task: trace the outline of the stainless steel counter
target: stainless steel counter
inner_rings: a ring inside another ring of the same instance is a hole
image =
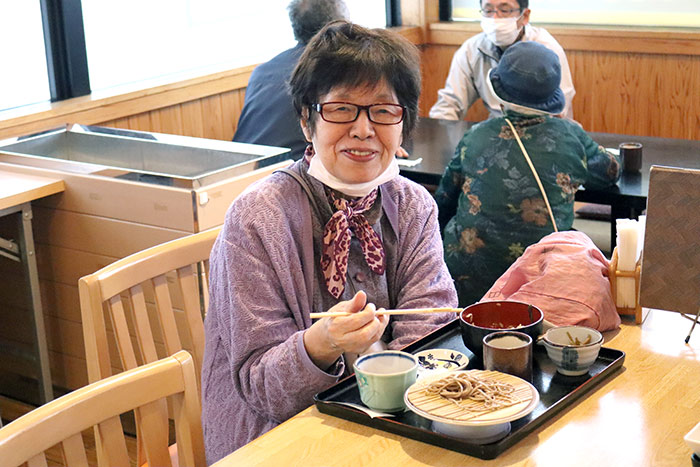
[[[75,324],[80,318],[77,286],[79,278],[130,254],[161,243],[222,224],[231,202],[251,184],[290,162],[288,149],[189,137],[76,125],[70,125],[56,130],[0,141],[0,166],[11,168],[17,174],[61,180],[66,188],[63,192],[41,198],[32,203],[38,272],[47,330],[52,338],[48,343],[54,388],[73,389],[85,384],[81,326]],[[27,312],[16,300],[20,274],[9,269],[13,263],[0,257],[0,274],[8,280],[0,281],[0,319],[6,326],[0,326],[0,394],[8,387],[18,388],[17,381],[33,388],[37,375],[31,360],[19,351],[32,337],[17,320]],[[6,238],[17,235],[8,227]],[[0,222],[0,237],[4,233]]]
[[[191,188],[197,188],[266,166],[289,158],[289,149],[189,137],[73,124],[51,131],[0,141],[0,152],[4,161],[17,163],[17,156],[21,156],[22,164],[38,166],[76,173],[87,173],[154,184]]]

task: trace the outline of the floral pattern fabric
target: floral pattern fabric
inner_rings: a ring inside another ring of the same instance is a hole
[[[481,122],[467,131],[456,149],[455,156],[446,169],[435,195],[439,210],[440,222],[444,230],[445,259],[456,285],[461,307],[479,301],[486,291],[527,248],[554,230],[541,192],[505,118],[500,117]],[[574,217],[573,206],[575,194],[579,187],[600,188],[616,183],[620,175],[620,159],[599,145],[577,124],[568,120],[547,116],[528,116],[506,110],[506,116],[511,120],[537,171],[548,197],[559,230],[571,230]]]

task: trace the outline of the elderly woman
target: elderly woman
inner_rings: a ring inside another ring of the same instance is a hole
[[[304,157],[287,169],[255,184],[232,203],[211,256],[211,299],[206,321],[206,347],[202,373],[203,422],[208,462],[217,460],[312,404],[313,396],[352,371],[348,359],[386,342],[390,349],[399,349],[453,319],[454,314],[426,314],[389,317],[375,313],[378,308],[453,307],[457,301],[453,283],[444,263],[435,202],[424,188],[399,176],[394,154],[415,125],[420,87],[419,59],[415,48],[399,36],[383,29],[369,30],[344,21],[331,23],[314,37],[300,59],[289,84],[309,146]],[[310,312],[345,311],[349,316],[310,320]]]
[[[556,230],[572,229],[574,196],[579,186],[602,187],[615,184],[620,175],[620,158],[608,153],[576,123],[556,117],[565,106],[565,98],[560,87],[561,71],[558,55],[537,42],[518,42],[507,49],[496,67],[490,71],[488,83],[504,109],[504,116],[491,119],[476,125],[468,130],[457,147],[455,156],[446,169],[435,195],[440,211],[440,222],[444,227],[445,259],[456,284],[461,307],[480,300],[493,284],[523,252],[525,248]]]

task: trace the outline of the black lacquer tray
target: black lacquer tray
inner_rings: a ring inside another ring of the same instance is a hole
[[[572,377],[559,374],[553,362],[549,359],[543,346],[535,344],[533,356],[533,384],[540,393],[540,402],[532,413],[511,423],[511,432],[504,438],[494,443],[478,445],[433,431],[431,421],[409,411],[390,417],[371,418],[362,411],[333,402],[347,402],[361,404],[355,377],[351,375],[314,397],[315,403],[320,412],[335,416],[368,426],[459,452],[483,459],[493,459],[580,398],[590,392],[610,375],[616,373],[624,361],[625,353],[619,350],[602,347],[596,361],[586,375]],[[405,348],[407,352],[414,353],[429,348],[445,348],[461,351],[471,358],[467,369],[483,369],[482,361],[466,348],[462,339],[457,319]]]

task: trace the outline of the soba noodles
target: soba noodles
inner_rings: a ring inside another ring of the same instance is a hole
[[[482,412],[494,410],[512,405],[521,401],[514,394],[514,388],[511,384],[478,377],[467,372],[448,375],[429,384],[425,389],[427,393],[441,396],[465,410]],[[469,401],[480,403],[480,407],[464,407],[464,403]]]

